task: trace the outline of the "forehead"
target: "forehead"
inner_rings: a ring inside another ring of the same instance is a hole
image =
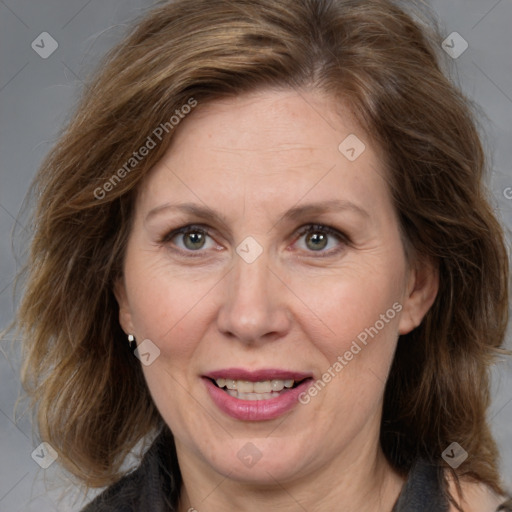
[[[266,208],[274,208],[306,198],[313,201],[342,199],[353,196],[370,205],[388,198],[383,161],[380,151],[356,122],[348,107],[320,92],[285,90],[264,90],[253,93],[214,101],[201,105],[181,123],[166,154],[145,179],[141,193],[142,203],[166,202],[182,196],[208,204],[218,203],[221,208],[235,207],[242,194],[245,202],[266,203]]]

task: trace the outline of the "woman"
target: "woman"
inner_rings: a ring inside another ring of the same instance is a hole
[[[466,101],[441,72],[436,49],[424,26],[388,0],[181,0],[158,7],[110,54],[59,143],[43,165],[35,183],[38,202],[27,286],[18,321],[25,334],[24,384],[37,405],[40,436],[56,449],[64,466],[88,487],[111,486],[84,510],[192,511],[234,510],[509,511],[497,470],[497,451],[484,416],[489,402],[488,369],[502,342],[507,319],[507,260],[501,231],[482,190],[485,157]],[[122,463],[139,441],[154,441],[137,469],[123,477]]]

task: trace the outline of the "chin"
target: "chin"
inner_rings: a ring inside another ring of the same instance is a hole
[[[224,446],[205,457],[205,461],[217,472],[230,479],[238,482],[254,485],[270,485],[275,486],[276,481],[285,482],[298,477],[304,473],[307,465],[305,456],[300,450],[301,446],[287,446],[285,450],[283,440],[273,440],[262,438],[249,438],[245,440],[239,439],[233,440],[227,445],[224,441]]]

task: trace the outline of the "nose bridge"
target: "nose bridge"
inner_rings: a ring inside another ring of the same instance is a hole
[[[230,292],[232,302],[231,307],[237,310],[245,316],[248,321],[251,316],[255,319],[258,317],[263,317],[265,312],[270,308],[268,302],[270,299],[268,292],[269,288],[269,276],[268,263],[266,257],[262,256],[252,263],[247,263],[241,257],[235,264],[235,270],[233,274]]]
[[[288,327],[287,316],[284,305],[280,300],[279,291],[272,283],[272,274],[268,266],[268,257],[264,253],[250,264],[241,257],[236,258],[233,271],[227,276],[228,282],[228,289],[219,313],[219,328],[224,333],[245,342],[253,342],[272,334],[276,335],[284,333]]]
[[[262,256],[252,263],[247,263],[241,258],[237,261],[234,275],[235,281],[235,290],[242,302],[246,300],[253,303],[253,307],[264,308],[269,297],[268,296],[269,283],[268,280],[269,276],[268,263],[266,256]]]

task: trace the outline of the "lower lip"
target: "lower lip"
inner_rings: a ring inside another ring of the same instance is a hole
[[[271,420],[277,418],[292,409],[298,402],[299,395],[309,387],[311,379],[307,379],[294,388],[284,391],[278,397],[265,400],[259,400],[251,401],[238,399],[231,396],[225,391],[216,386],[210,379],[204,378],[208,392],[213,401],[221,411],[236,419],[246,421],[258,421]]]

